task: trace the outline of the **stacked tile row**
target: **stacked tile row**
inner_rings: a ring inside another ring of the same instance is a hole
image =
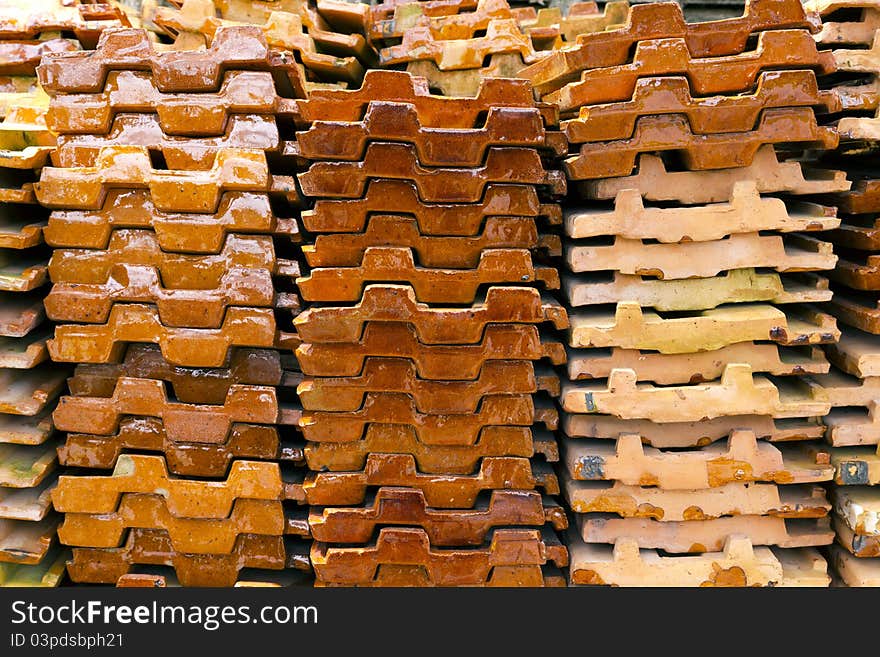
[[[524,68],[542,60],[552,51],[570,44],[579,34],[603,30],[627,19],[627,2],[611,2],[600,12],[595,3],[574,3],[564,15],[558,8],[537,10],[533,7],[511,7],[507,0],[462,0],[450,3],[416,2],[396,2],[392,0],[366,8],[362,13],[363,30],[378,53],[378,65],[383,68],[396,68],[427,79],[430,89],[447,96],[475,96],[483,79],[497,77],[516,78]],[[319,11],[326,4],[318,3]]]
[[[126,24],[123,15],[111,6],[53,0],[42,0],[17,6],[6,3],[0,10],[0,149],[0,353],[0,586],[57,586],[63,575],[66,556],[55,538],[60,516],[52,511],[50,494],[57,481],[57,434],[51,417],[68,374],[67,367],[49,362],[47,339],[52,334],[42,304],[48,290],[49,250],[45,247],[42,233],[47,213],[37,204],[33,185],[52,154],[56,139],[47,129],[45,116],[48,100],[38,85],[35,70],[43,54],[93,48],[102,30]]]
[[[65,514],[57,533],[62,543],[74,548],[67,572],[75,583],[111,583],[154,567],[171,567],[183,585],[230,586],[240,579],[278,580],[270,571],[308,571],[305,513],[291,501],[302,453],[291,426],[298,418],[278,395],[283,366],[276,346],[276,291],[298,274],[297,261],[286,259],[280,249],[299,238],[292,210],[299,198],[293,179],[271,173],[285,159],[284,124],[304,90],[305,73],[286,52],[271,48],[259,27],[220,27],[207,50],[183,50],[153,43],[141,29],[106,29],[94,51],[46,57],[37,72],[51,98],[47,121],[58,138],[52,167],[44,167],[36,194],[51,211],[45,233],[54,251],[48,268],[53,285],[45,301],[46,314],[59,324],[47,346],[54,361],[78,365],[54,414],[55,426],[68,434],[57,453],[68,469],[53,492],[54,509]],[[296,297],[284,294],[281,305],[296,310]],[[260,569],[253,575],[240,574],[241,569]]]
[[[815,37],[820,48],[835,59],[836,73],[822,81],[839,100],[839,110],[832,117],[842,140],[832,161],[845,170],[853,188],[828,200],[838,208],[842,224],[824,237],[833,243],[839,262],[829,275],[834,296],[826,309],[841,322],[841,341],[827,350],[834,369],[827,375],[815,378],[815,385],[827,394],[833,408],[825,419],[826,435],[836,473],[830,492],[833,507],[836,542],[828,554],[843,586],[880,586],[880,425],[876,407],[880,396],[880,317],[878,263],[877,217],[880,212],[880,172],[876,164],[880,123],[877,118],[880,77],[880,3],[873,1],[852,1],[824,0],[808,5],[822,13],[823,28]]]
[[[815,547],[832,542],[828,500],[820,484],[834,476],[827,452],[814,447],[831,402],[803,376],[828,371],[830,365],[818,345],[835,342],[840,335],[833,317],[815,306],[832,298],[827,281],[813,273],[835,267],[833,248],[810,233],[838,226],[833,210],[798,197],[848,188],[841,173],[814,170],[788,157],[836,147],[836,132],[818,124],[816,115],[833,109],[834,98],[818,89],[816,75],[833,70],[831,57],[818,51],[813,38],[819,22],[795,0],[749,2],[742,17],[687,25],[676,3],[634,6],[624,27],[581,36],[575,44],[522,71],[548,101],[559,106],[570,151],[564,163],[571,193],[565,215],[563,289],[570,309],[568,379],[562,391],[562,488],[577,521],[570,534],[571,583],[634,586],[760,585],[827,586],[827,565]]]
[[[314,544],[310,555],[318,586],[430,585],[563,586],[567,552],[555,533],[567,526],[565,512],[549,497],[559,492],[551,465],[559,456],[552,434],[558,418],[550,394],[558,394],[558,379],[548,365],[564,362],[564,350],[549,332],[567,326],[567,312],[546,293],[559,287],[558,272],[541,261],[559,253],[560,240],[548,231],[561,220],[559,206],[552,202],[565,192],[565,179],[552,163],[564,144],[554,108],[536,103],[526,81],[486,80],[473,98],[430,95],[427,80],[404,72],[369,71],[360,90],[314,91],[299,105],[303,126],[296,136],[296,152],[309,163],[297,180],[313,207],[303,213],[306,269],[296,285],[308,309],[296,318],[296,357],[304,377],[298,387],[309,474],[304,484]]]
[[[241,0],[234,2],[215,0],[172,0],[169,6],[149,6],[143,18],[163,37],[173,39],[174,43],[194,47],[210,45],[220,28],[238,25],[258,26],[269,46],[284,52],[302,66],[307,88],[339,83],[357,86],[362,78],[365,70],[376,63],[375,52],[362,34],[333,30],[315,6],[300,0],[292,2],[269,2],[257,0]]]

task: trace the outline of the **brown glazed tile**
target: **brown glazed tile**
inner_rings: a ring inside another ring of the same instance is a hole
[[[384,67],[421,60],[431,60],[442,70],[451,70],[472,69],[480,67],[487,56],[499,53],[517,53],[522,56],[524,63],[531,64],[541,59],[542,55],[533,49],[531,39],[522,33],[515,19],[494,19],[487,22],[484,35],[473,38],[449,40],[437,38],[429,27],[417,26],[404,31],[401,44],[379,50],[379,64]]]
[[[880,334],[880,302],[875,295],[862,295],[846,290],[838,290],[831,301],[823,308],[844,324],[874,335]]]
[[[552,566],[522,565],[513,566],[497,566],[492,569],[492,573],[487,582],[466,586],[507,588],[520,587],[549,587],[558,588],[567,586],[563,571]],[[381,564],[373,580],[355,585],[361,587],[429,587],[437,586],[421,565],[405,565]],[[317,587],[352,587],[350,583],[334,583],[317,579],[313,585]]]
[[[56,248],[108,249],[112,236],[117,229],[133,229],[152,228],[159,249],[166,252],[187,253],[220,253],[231,234],[288,234],[292,240],[299,240],[296,222],[275,217],[266,194],[243,192],[230,192],[222,195],[216,212],[211,214],[192,214],[160,211],[156,208],[148,190],[110,190],[102,207],[96,210],[57,210],[51,213],[44,232],[47,243]]]
[[[40,445],[20,444],[6,444],[0,443],[0,488],[26,489],[37,486],[55,472],[57,466],[56,441],[47,441]]]
[[[531,395],[491,395],[484,398],[478,411],[472,414],[430,414],[418,412],[411,396],[389,392],[371,392],[366,394],[363,406],[355,411],[338,412],[312,411],[303,413],[300,425],[303,435],[308,440],[323,442],[350,442],[360,440],[371,423],[403,424],[414,427],[421,442],[429,444],[475,444],[483,427],[491,425],[528,426],[542,421],[552,431],[558,422],[558,414],[555,407],[535,404]]]
[[[33,416],[43,411],[49,404],[53,403],[64,388],[64,383],[67,373],[64,368],[55,368],[48,366],[44,366],[26,370],[6,369],[0,369],[0,413],[16,415]]]
[[[829,518],[809,518],[787,519],[777,517],[743,514],[730,517],[676,521],[665,520],[661,522],[650,518],[626,518],[600,517],[579,515],[577,519],[578,529],[585,542],[614,544],[621,538],[634,537],[642,549],[657,549],[676,554],[714,552],[722,550],[729,535],[743,535],[756,545],[795,548],[828,545],[834,540]]]
[[[363,198],[353,199],[317,199],[312,210],[302,211],[302,221],[307,230],[315,232],[361,232],[366,231],[370,215],[386,213],[413,215],[422,235],[471,236],[478,235],[484,222],[490,218],[545,219],[548,224],[561,223],[561,207],[556,204],[542,204],[534,187],[521,185],[488,184],[478,203],[466,204],[453,203],[431,204],[420,201],[417,186],[411,181],[381,179],[368,181]]]
[[[514,457],[489,457],[482,460],[478,472],[466,475],[433,475],[418,472],[414,456],[407,454],[369,454],[363,471],[351,472],[312,472],[307,475],[303,486],[307,502],[312,505],[361,505],[365,500],[368,487],[381,486],[405,486],[422,490],[429,506],[441,508],[472,508],[481,490],[542,488],[547,495],[558,495],[558,482],[551,468],[545,463]]]
[[[275,337],[275,322],[273,312],[269,309],[228,308],[220,328],[214,329],[175,328],[162,325],[155,307],[143,304],[115,304],[111,311],[106,325],[64,325],[56,327],[55,336],[47,345],[52,359],[61,362],[101,363],[120,362],[128,342],[142,342],[159,344],[164,358],[175,365],[195,367],[222,367],[230,347],[273,347]]]
[[[568,551],[551,532],[543,533],[539,530],[513,529],[497,529],[492,532],[490,543],[478,549],[437,549],[431,546],[428,535],[423,529],[387,527],[380,530],[375,544],[361,547],[338,547],[320,543],[312,544],[311,559],[317,579],[321,584],[354,585],[382,585],[382,571],[390,566],[407,566],[421,572],[421,578],[436,586],[497,585],[493,575],[507,566],[522,568],[529,566],[539,567],[550,561],[560,568],[568,565]],[[523,583],[532,586],[542,584],[539,577],[537,582]]]
[[[476,379],[463,381],[433,381],[419,378],[415,364],[409,360],[388,358],[366,358],[362,371],[355,377],[331,377],[307,378],[297,385],[297,395],[305,410],[338,411],[354,411],[361,407],[366,395],[371,392],[393,392],[411,395],[418,411],[425,413],[475,413],[485,395],[497,394],[527,394],[545,390],[559,389],[558,377],[550,370],[536,372],[534,364],[528,361],[488,361],[481,369]]]
[[[354,267],[322,268],[311,269],[308,276],[297,279],[297,287],[304,300],[315,302],[356,302],[360,300],[367,282],[409,283],[419,301],[430,303],[451,303],[462,304],[473,303],[482,287],[491,284],[542,283],[545,289],[559,289],[558,271],[554,268],[534,267],[530,252],[523,249],[492,249],[481,252],[478,266],[473,269],[432,269],[416,266],[412,251],[408,248],[371,246],[366,249],[361,265]]]
[[[833,280],[837,281],[854,290],[873,291],[880,289],[880,255],[868,254],[863,254],[859,260],[854,260],[859,256],[853,256],[852,260],[845,256],[840,257],[834,271],[828,272],[828,276]]]
[[[0,563],[5,563],[35,565],[40,563],[53,545],[60,519],[58,515],[53,515],[37,522],[16,520],[0,519]]]
[[[669,490],[653,487],[627,485],[620,482],[588,481],[576,481],[566,474],[563,478],[563,493],[575,514],[599,513],[614,514],[622,518],[645,518],[674,522],[716,519],[728,516],[767,516],[777,518],[820,518],[828,516],[831,506],[821,485],[805,484],[731,483],[714,488],[697,490]]]
[[[835,197],[836,204],[841,212],[849,214],[862,214],[876,212],[880,212],[880,180],[860,177],[856,174],[856,179],[852,184],[852,189],[838,190],[842,192]]]
[[[717,350],[675,354],[661,354],[649,351],[615,348],[608,350],[569,350],[567,364],[569,380],[574,381],[608,378],[614,370],[625,369],[634,371],[638,381],[650,381],[660,385],[695,383],[714,380],[721,377],[727,365],[735,363],[749,364],[753,372],[765,372],[777,376],[827,373],[830,366],[820,347],[780,347],[774,344],[747,342],[738,342]]]
[[[115,583],[138,565],[165,565],[173,567],[178,581],[182,586],[230,587],[236,584],[240,571],[245,568],[259,568],[278,570],[288,567],[301,568],[308,564],[307,555],[299,553],[303,550],[281,536],[242,534],[237,537],[229,554],[194,554],[176,550],[166,530],[136,528],[131,530],[123,546],[109,549],[75,548],[68,569],[72,580],[78,583]]]
[[[164,588],[175,585],[169,583],[169,579],[177,580],[176,575],[172,577],[163,573],[159,574],[152,572],[153,568],[149,568],[151,572],[147,573],[128,573],[119,577],[114,584],[118,588]],[[90,555],[89,560],[94,559]]]
[[[161,495],[126,493],[121,496],[117,510],[99,515],[74,512],[65,513],[63,522],[58,529],[59,540],[67,546],[109,548],[120,547],[131,528],[167,530],[173,549],[182,552],[213,554],[230,554],[234,548],[237,537],[242,534],[282,535],[286,526],[281,501],[239,499],[234,501],[228,515],[221,518],[194,518],[172,516],[165,501]]]
[[[59,462],[70,467],[113,469],[120,455],[127,450],[142,452],[154,452],[163,454],[170,473],[187,476],[210,477],[225,477],[232,461],[239,459],[303,462],[302,448],[281,443],[277,427],[233,423],[225,443],[189,442],[177,442],[169,439],[163,423],[159,418],[122,418],[117,434],[109,436],[69,433],[64,444],[58,448]]]
[[[758,123],[763,110],[774,108],[815,107],[830,111],[835,108],[835,99],[831,92],[819,90],[814,72],[809,70],[790,71],[763,71],[758,77],[756,87],[751,93],[732,96],[693,97],[687,77],[655,77],[639,78],[636,82],[632,100],[582,107],[577,118],[562,122],[561,126],[571,144],[625,139],[633,135],[639,118],[646,115],[685,114],[693,134],[737,133],[751,131]]]
[[[68,169],[47,167],[42,170],[40,183],[36,184],[36,193],[42,204],[51,208],[83,210],[97,210],[102,207],[111,188],[148,189],[156,208],[162,211],[216,213],[224,191],[268,192],[273,179],[268,173],[265,154],[262,150],[228,149],[219,151],[212,167],[204,170],[157,170],[152,168],[147,147],[137,146],[112,146],[102,149],[93,166]]]
[[[225,134],[228,120],[236,115],[272,115],[283,102],[276,94],[275,84],[270,71],[230,71],[225,74],[219,91],[200,93],[164,93],[158,89],[152,76],[146,72],[122,70],[109,72],[103,90],[96,93],[60,94],[53,97],[46,115],[46,124],[57,134],[83,134],[105,135],[110,133],[115,118],[124,112],[154,113],[162,132],[168,135],[183,135],[195,137],[203,137]]]
[[[557,235],[539,235],[535,220],[527,217],[488,217],[478,236],[437,236],[423,235],[419,226],[420,218],[385,214],[370,216],[363,233],[320,234],[316,237],[313,245],[302,246],[302,251],[310,267],[356,267],[362,262],[366,250],[370,247],[408,247],[413,251],[422,267],[455,269],[477,267],[482,253],[487,250],[500,248],[545,250],[551,256],[561,256],[561,241]]]
[[[566,247],[565,260],[572,272],[615,271],[630,275],[653,276],[663,280],[715,276],[724,271],[754,268],[769,269],[781,272],[801,272],[832,269],[838,261],[831,244],[803,235],[765,235],[755,233],[739,233],[714,241],[659,244],[614,236],[612,244],[605,246],[583,246],[575,242]]]
[[[804,28],[816,33],[821,23],[818,15],[807,12],[799,0],[751,0],[745,3],[744,13],[740,17],[689,24],[685,22],[681,7],[671,2],[653,3],[631,7],[627,22],[615,29],[580,35],[576,46],[554,52],[523,72],[523,77],[531,81],[542,95],[560,88],[566,83],[578,78],[581,71],[587,69],[622,65],[628,61],[634,44],[653,39],[676,38],[683,39],[687,49],[696,58],[714,58],[733,55],[745,51],[750,35],[767,30],[796,29]]]
[[[127,21],[121,9],[115,6],[104,4],[97,5],[86,2],[67,2],[63,0],[44,0],[27,5],[13,5],[4,7],[0,36],[4,40],[26,38],[36,38],[46,32],[58,32],[71,33],[87,48],[93,48],[101,31],[109,27],[117,27],[125,25]]]
[[[764,341],[769,340],[781,345],[801,346],[836,342],[840,334],[833,317],[806,305],[781,309],[764,304],[737,304],[682,316],[665,317],[653,312],[645,312],[635,303],[625,302],[617,305],[614,312],[587,309],[571,316],[572,326],[569,332],[569,344],[573,347],[616,347],[652,350],[673,354],[715,350],[731,344],[756,340]]]
[[[559,449],[552,434],[547,431],[525,427],[491,425],[477,428],[476,438],[470,443],[461,442],[473,438],[469,433],[452,439],[451,443],[431,442],[432,436],[422,432],[413,424],[374,423],[367,426],[362,435],[357,440],[346,442],[317,441],[306,444],[304,454],[310,469],[318,471],[327,470],[335,472],[363,470],[370,454],[389,453],[412,454],[420,472],[466,474],[478,469],[481,458],[497,456],[519,456],[525,458],[541,455],[549,464],[559,460]]]
[[[227,270],[214,289],[169,289],[162,287],[162,278],[158,268],[118,264],[111,268],[109,277],[104,284],[56,283],[45,300],[47,316],[54,321],[67,322],[106,323],[114,303],[150,303],[156,305],[161,323],[170,327],[216,328],[220,326],[229,307],[272,307],[274,293],[270,270],[234,268]]]
[[[421,378],[437,380],[475,379],[488,360],[540,360],[546,358],[556,365],[565,362],[565,351],[560,343],[542,339],[534,325],[488,325],[479,343],[473,344],[432,345],[420,342],[414,329],[406,324],[394,322],[370,322],[365,327],[363,337],[355,342],[304,343],[296,348],[296,355],[304,374],[312,376],[355,376],[361,373],[366,357],[408,358],[413,361]]]
[[[105,250],[77,249],[55,249],[49,269],[53,282],[99,285],[107,282],[118,268],[124,266],[149,267],[157,270],[166,289],[194,289],[209,290],[218,288],[229,272],[237,269],[272,271],[276,269],[275,252],[271,236],[265,235],[252,236],[235,234],[228,235],[220,253],[200,255],[170,253],[162,250],[155,234],[149,230],[122,229],[113,232]]]
[[[580,144],[577,156],[567,158],[563,163],[569,179],[574,180],[626,176],[634,172],[639,153],[672,151],[681,158],[686,170],[722,169],[751,164],[759,148],[766,144],[788,144],[821,150],[834,149],[839,137],[833,129],[818,127],[812,108],[778,108],[764,111],[756,128],[748,132],[699,135],[692,132],[686,117],[680,115],[650,116],[640,118],[631,138],[615,141]]]
[[[377,527],[399,525],[417,526],[424,529],[432,545],[439,546],[481,545],[493,528],[530,525],[538,527],[550,522],[556,530],[567,529],[568,523],[564,511],[551,499],[543,500],[540,494],[534,491],[495,490],[491,492],[487,500],[479,502],[475,508],[464,510],[443,510],[430,508],[420,490],[395,487],[379,488],[369,506],[355,508],[313,507],[309,514],[309,524],[313,539],[327,543],[369,543]]]
[[[304,448],[307,464],[311,470],[337,472],[360,471],[365,468],[370,454],[395,453],[410,454],[414,457],[418,470],[423,473],[466,475],[478,470],[482,459],[494,457],[515,457],[530,458],[540,455],[548,462],[558,461],[558,445],[550,432],[533,432],[529,427],[493,426],[483,427],[473,445],[448,445],[426,444],[417,433],[416,428],[410,425],[372,424],[367,427],[363,438],[356,441],[343,443],[327,442],[311,442]]]
[[[49,358],[46,346],[47,339],[51,336],[51,328],[45,327],[40,330],[26,335],[20,338],[0,336],[0,368],[8,368],[22,370],[32,369]]]
[[[574,437],[614,439],[621,435],[631,433],[638,434],[645,444],[658,448],[687,448],[703,446],[728,437],[731,432],[746,427],[757,436],[772,442],[811,440],[822,438],[826,428],[816,419],[793,419],[775,420],[767,416],[729,416],[695,422],[657,423],[646,420],[623,420],[609,416],[574,414],[562,413],[563,434]]]
[[[692,94],[702,96],[743,92],[753,88],[761,71],[770,68],[814,69],[819,74],[828,74],[835,70],[834,59],[829,51],[819,52],[811,34],[805,30],[776,30],[760,33],[755,49],[724,56],[701,57],[689,49],[685,39],[669,38],[638,42],[632,62],[603,67],[596,65],[583,72],[579,79],[543,97],[548,102],[559,104],[561,112],[569,112],[588,105],[630,100],[633,96],[638,79],[651,76],[683,75],[688,77]]]
[[[555,155],[563,155],[567,150],[565,140],[558,132],[545,132],[539,110],[530,108],[491,107],[482,125],[463,129],[434,128],[421,125],[416,108],[408,104],[384,101],[371,101],[362,120],[351,122],[319,120],[312,123],[308,130],[296,134],[298,154],[310,160],[343,160],[356,161],[362,158],[370,141],[386,141],[415,144],[419,161],[425,166],[480,166],[489,147],[530,147],[549,150]]]
[[[0,291],[0,338],[21,338],[26,336],[34,329],[41,324],[45,316],[42,301],[42,293],[31,292],[26,294],[5,292]],[[12,349],[18,351],[17,346]]]
[[[281,383],[282,375],[280,354],[276,350],[262,349],[234,349],[222,367],[190,369],[173,365],[164,360],[158,347],[144,344],[133,344],[127,350],[124,361],[119,364],[82,364],[77,366],[74,376],[67,380],[70,393],[76,396],[111,397],[119,377],[159,379],[167,382],[176,400],[187,403],[223,404],[231,385],[244,384],[263,386],[276,386]]]
[[[368,179],[380,178],[412,180],[418,189],[420,198],[427,202],[474,203],[482,199],[487,184],[494,182],[546,186],[552,195],[560,195],[565,193],[565,180],[559,171],[546,171],[536,150],[521,148],[489,148],[484,165],[473,168],[426,168],[419,161],[415,147],[411,145],[382,142],[374,142],[368,145],[363,162],[317,162],[312,164],[308,171],[297,175],[304,195],[313,197],[350,198],[362,198]]]
[[[145,30],[130,28],[104,30],[95,51],[72,53],[46,58],[37,71],[41,86],[52,95],[63,93],[101,93],[110,71],[118,70],[144,71],[152,74],[156,87],[163,92],[215,92],[219,90],[226,70],[268,70],[284,80],[291,89],[293,97],[303,97],[305,92],[304,72],[289,54],[270,50],[261,29],[255,26],[237,26],[219,29],[208,49],[188,51],[156,51]]]
[[[880,218],[862,217],[845,217],[839,227],[826,234],[826,238],[835,245],[865,251],[880,251]]]
[[[626,434],[619,437],[616,442],[589,440],[563,441],[563,460],[570,475],[576,480],[618,480],[627,485],[656,486],[663,489],[690,490],[718,487],[731,483],[766,482],[785,484],[829,481],[833,477],[834,467],[830,464],[827,450],[812,456],[799,445],[787,446],[756,441],[753,432],[736,430],[731,434],[729,440],[686,452],[662,452],[656,448],[643,446],[638,435]]]
[[[203,170],[211,168],[219,151],[231,148],[259,149],[268,152],[277,152],[281,146],[274,116],[236,114],[229,117],[225,127],[225,132],[215,137],[168,136],[164,133],[156,114],[144,114],[124,113],[116,116],[108,133],[103,135],[68,134],[59,136],[57,148],[52,152],[52,161],[55,166],[73,168],[94,166],[104,148],[115,146],[143,146],[152,152],[161,153],[169,169],[190,170]]]
[[[556,329],[563,329],[569,326],[567,312],[557,301],[543,297],[535,288],[489,287],[484,300],[466,308],[433,308],[417,302],[412,287],[401,285],[367,285],[359,303],[352,307],[324,308],[310,308],[293,319],[298,335],[306,342],[331,342],[352,343],[360,340],[367,322],[397,322],[411,324],[420,343],[429,344],[475,344],[481,342],[487,325],[505,323],[540,324],[551,321]]]
[[[647,419],[657,422],[690,422],[727,415],[767,415],[778,418],[823,416],[828,413],[832,403],[820,388],[811,387],[799,380],[778,379],[774,381],[762,376],[754,376],[750,366],[744,363],[733,363],[726,366],[720,381],[678,386],[655,386],[648,384],[637,384],[635,372],[625,369],[612,370],[607,382],[572,384],[563,388],[561,402],[564,410],[575,413],[602,413],[625,419]]]
[[[62,431],[109,435],[116,433],[122,416],[143,416],[162,418],[168,437],[173,441],[223,443],[229,435],[232,423],[239,422],[262,424],[273,424],[278,420],[279,408],[274,386],[231,385],[223,405],[186,404],[169,400],[163,381],[123,377],[118,380],[112,397],[83,397],[63,396],[53,416],[57,428]]]
[[[76,40],[63,38],[35,39],[30,39],[5,40],[0,41],[0,75],[21,76],[31,76],[35,74],[43,56],[55,53],[75,53],[80,50],[81,46]]]
[[[638,189],[645,200],[658,201],[674,201],[687,204],[696,204],[726,202],[732,198],[734,187],[743,181],[753,181],[761,194],[784,192],[793,195],[826,194],[848,190],[852,184],[843,171],[810,168],[803,163],[795,161],[780,161],[771,144],[758,149],[750,165],[727,169],[696,171],[668,171],[660,156],[643,153],[638,157],[638,172],[629,176],[580,183],[579,190],[586,198],[601,199],[612,199],[625,189]]]
[[[621,189],[614,199],[614,210],[568,207],[564,217],[566,236],[577,239],[608,235],[615,235],[630,239],[653,239],[661,243],[700,242],[721,239],[729,235],[766,230],[781,232],[832,231],[841,224],[834,207],[759,195],[757,181],[743,180],[733,184],[729,202],[678,207],[646,206],[638,188]]]
[[[548,104],[536,102],[529,83],[525,80],[489,78],[483,79],[476,94],[460,97],[432,94],[427,80],[405,72],[371,70],[366,73],[361,86],[356,89],[334,90],[315,89],[305,100],[295,101],[306,127],[314,121],[347,122],[360,122],[364,117],[370,104],[377,101],[403,103],[414,107],[419,124],[424,128],[471,129],[481,127],[485,115],[494,108],[514,108],[539,111],[546,127],[555,127],[558,123],[558,109]]]
[[[41,481],[38,485],[32,488],[17,489],[7,488],[0,490],[0,518],[14,520],[38,522],[50,516],[52,511],[51,493],[57,482],[57,476],[50,476]]]
[[[53,506],[62,513],[95,514],[108,514],[116,511],[125,495],[136,494],[158,498],[171,516],[182,518],[222,519],[228,517],[236,501],[246,500],[273,503],[281,499],[281,479],[277,463],[249,461],[235,461],[224,481],[203,481],[174,478],[170,477],[163,458],[159,456],[135,455],[122,455],[118,459],[112,475],[78,476],[62,475],[53,493]]]

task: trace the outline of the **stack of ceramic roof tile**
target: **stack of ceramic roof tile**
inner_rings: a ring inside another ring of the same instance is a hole
[[[528,83],[516,80],[486,80],[475,98],[446,98],[429,95],[427,81],[403,72],[368,72],[361,90],[313,93],[299,108],[308,127],[297,133],[297,150],[311,165],[298,176],[304,194],[314,200],[313,209],[303,213],[303,224],[315,241],[303,249],[310,271],[297,281],[301,297],[312,306],[295,319],[297,356],[304,378],[298,388],[310,475],[304,485],[314,543],[311,555],[317,582],[323,585],[533,585],[564,583],[556,569],[567,565],[567,553],[554,532],[567,526],[564,512],[551,499],[559,485],[548,463],[559,458],[552,434],[557,415],[548,394],[558,391],[558,380],[544,361],[562,362],[562,346],[544,337],[547,329],[567,327],[567,313],[543,291],[558,288],[557,270],[540,265],[542,254],[559,252],[559,237],[540,234],[548,222],[559,221],[559,206],[544,203],[564,193],[564,179],[550,164],[560,145],[554,110],[534,102]]]
[[[484,77],[517,77],[520,70],[542,58],[546,53],[536,49],[532,38],[523,30],[507,0],[479,0],[479,2],[458,2],[440,9],[432,7],[432,3],[387,3],[371,7],[367,27],[371,41],[379,51],[379,63],[383,68],[398,67],[428,79],[430,87],[446,95],[473,96]],[[556,41],[538,41],[539,47],[552,46]]]
[[[272,203],[297,200],[293,180],[271,175],[267,164],[284,158],[278,126],[293,109],[295,89],[301,90],[302,72],[286,52],[270,49],[258,27],[222,27],[208,50],[156,52],[142,29],[106,30],[94,52],[46,57],[38,70],[42,85],[52,97],[47,121],[59,137],[53,167],[44,168],[36,196],[52,210],[45,237],[54,250],[48,270],[54,284],[45,302],[47,316],[60,323],[47,347],[54,361],[79,364],[53,417],[58,429],[69,433],[58,454],[65,466],[113,470],[113,474],[63,475],[52,496],[56,509],[67,514],[58,531],[62,543],[75,547],[68,569],[74,582],[110,582],[142,564],[174,566],[182,584],[230,585],[241,568],[307,568],[306,523],[284,501],[288,491],[279,462],[301,459],[301,450],[284,438],[294,429],[276,425],[291,421],[276,392],[282,373],[279,353],[275,350],[274,277],[293,277],[299,269],[277,254],[272,234],[296,237],[296,223],[276,217]],[[285,304],[295,307],[295,297],[285,295]]]
[[[44,117],[48,99],[38,87],[35,70],[42,54],[93,48],[101,29],[124,24],[113,8],[55,0],[40,0],[29,3],[4,3],[0,8],[0,135],[0,214],[0,412],[0,586],[25,585],[57,585],[63,573],[65,555],[56,547],[55,534],[59,519],[51,510],[50,492],[56,481],[56,444],[51,414],[64,387],[68,368],[50,363],[46,346],[49,331],[41,302],[47,291],[49,254],[43,243],[44,211],[37,206],[32,187],[56,142],[47,128]]]
[[[842,141],[834,163],[846,169],[854,188],[833,198],[843,223],[827,235],[839,257],[835,270],[829,274],[835,297],[826,307],[843,324],[841,341],[826,350],[835,369],[828,375],[814,378],[814,385],[828,396],[834,409],[825,419],[827,440],[831,443],[831,459],[836,468],[832,497],[837,544],[830,549],[831,561],[843,583],[850,586],[880,586],[880,501],[880,420],[877,416],[877,405],[880,401],[880,279],[877,262],[880,243],[877,238],[877,218],[880,214],[880,170],[876,167],[880,121],[877,117],[880,76],[880,2],[824,0],[809,5],[822,13],[824,24],[816,39],[821,49],[827,49],[837,65],[838,73],[824,80],[840,100],[842,112],[833,116]]]
[[[359,84],[365,69],[376,62],[375,53],[363,35],[333,32],[317,12],[304,0],[266,2],[258,0],[239,0],[231,3],[226,0],[172,0],[173,7],[157,7],[151,16],[151,21],[161,32],[178,40],[202,40],[210,45],[219,27],[244,24],[259,25],[270,46],[292,53],[297,62],[303,65],[311,86],[321,83]]]
[[[833,476],[827,455],[787,441],[819,438],[824,428],[814,419],[830,410],[828,398],[798,376],[829,371],[820,345],[840,336],[833,318],[812,305],[830,299],[827,282],[812,272],[835,266],[830,244],[794,232],[836,227],[833,209],[796,200],[795,195],[846,189],[842,173],[813,172],[799,162],[785,161],[785,153],[835,147],[834,131],[817,125],[816,114],[833,101],[817,89],[815,70],[826,70],[831,64],[817,53],[810,29],[817,25],[796,0],[752,1],[741,18],[687,26],[676,3],[635,6],[625,27],[579,38],[576,45],[523,72],[574,118],[562,122],[571,150],[564,167],[579,200],[567,210],[564,291],[572,307],[568,367],[571,383],[562,390],[564,489],[578,522],[571,534],[571,580],[577,584],[662,585],[827,585],[826,563],[814,548],[832,541],[824,490],[815,484]]]
[[[839,100],[840,112],[835,115],[835,123],[841,137],[841,148],[851,152],[856,152],[875,149],[880,141],[880,61],[880,42],[877,38],[877,29],[880,25],[880,4],[875,0],[806,0],[807,7],[820,13],[823,19],[822,29],[815,37],[820,49],[826,50],[835,63],[835,75],[827,78],[827,86],[831,86]]]
[[[600,10],[596,2],[576,2],[569,4],[564,10],[560,7],[543,7],[536,10],[534,7],[521,7],[513,9],[513,13],[521,28],[531,39],[536,50],[547,50],[556,49],[576,42],[578,35],[595,32],[600,32],[625,23],[629,14],[629,3],[625,0],[610,0]]]

